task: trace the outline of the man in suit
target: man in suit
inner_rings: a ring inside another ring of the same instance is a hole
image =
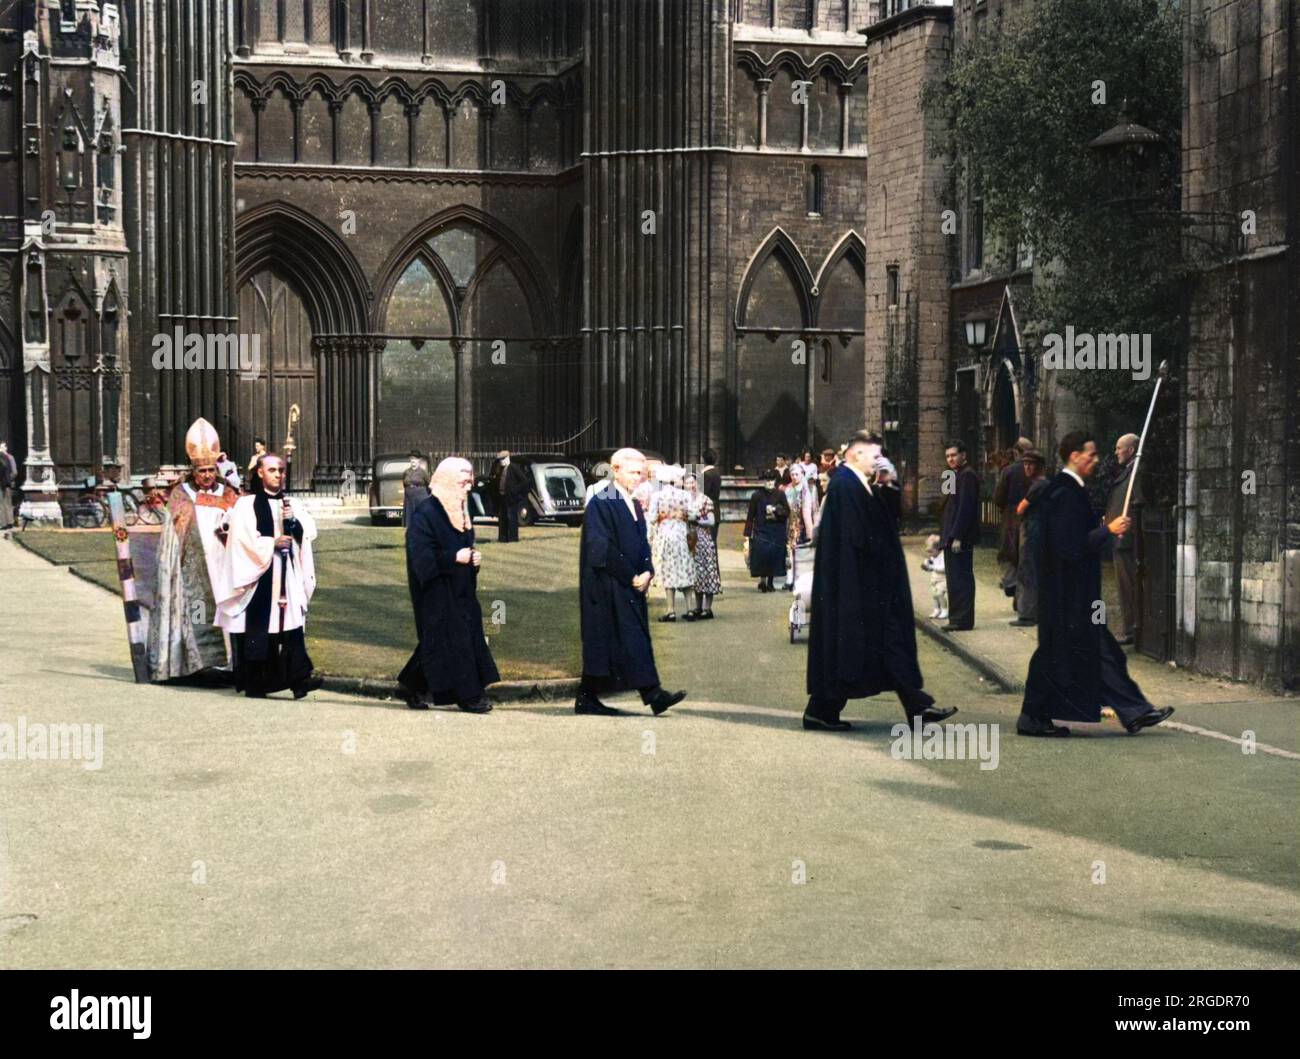
[[[704,465],[699,477],[700,490],[711,500],[715,515],[713,525],[709,527],[709,531],[716,545],[721,519],[720,495],[721,489],[721,474],[715,465],[717,458],[715,451],[711,449],[707,449],[703,452],[702,461]]]
[[[1015,592],[1017,566],[1019,562],[1019,519],[1017,512],[1020,502],[1025,498],[1028,488],[1028,481],[1022,462],[1026,453],[1033,449],[1033,444],[1029,439],[1022,437],[1017,440],[1012,453],[1013,459],[1001,472],[992,500],[1002,513],[997,553],[1002,587],[1008,596],[1014,596]]]
[[[509,450],[503,450],[498,455],[500,469],[495,481],[498,504],[498,541],[504,543],[519,541],[519,509],[526,500],[529,489],[528,477],[524,470],[513,463]]]
[[[1136,530],[1132,529],[1115,537],[1112,554],[1120,602],[1120,621],[1117,642],[1122,646],[1132,644],[1135,638],[1136,620],[1136,554],[1134,538]],[[1108,522],[1118,518],[1124,510],[1125,499],[1134,468],[1134,458],[1139,438],[1130,433],[1122,436],[1116,441],[1115,456],[1119,466],[1109,490],[1106,508],[1106,518]],[[1130,509],[1142,502],[1139,482],[1134,481]]]
[[[636,689],[656,716],[686,697],[686,691],[670,693],[661,687],[651,643],[646,595],[654,573],[645,517],[633,495],[645,476],[645,457],[639,450],[624,447],[613,454],[611,464],[614,476],[612,485],[595,491],[587,505],[582,525],[579,580],[583,673],[575,705],[576,714],[617,716],[621,711],[603,704],[599,694]]]
[[[839,718],[848,698],[870,697],[893,689],[910,720],[919,715],[925,723],[937,723],[957,712],[955,708],[935,709],[933,697],[924,691],[917,656],[910,584],[896,525],[872,483],[881,448],[858,434],[845,449],[843,466],[830,479],[818,531],[818,555],[813,574],[811,634],[808,651],[806,687],[810,697],[802,720],[805,730],[846,731],[852,726]]]
[[[949,595],[949,623],[943,627],[944,631],[962,631],[974,628],[975,598],[976,589],[973,568],[973,550],[979,539],[979,478],[968,463],[965,445],[957,441],[946,449],[945,458],[950,472],[955,478],[950,486],[945,482],[946,501],[943,509],[940,534],[944,555]]]
[[[1131,528],[1131,519],[1120,516],[1100,525],[1087,495],[1086,480],[1093,475],[1098,462],[1095,441],[1084,432],[1073,432],[1063,437],[1059,449],[1064,468],[1036,501],[1040,521],[1038,646],[1031,660],[1017,733],[1025,736],[1068,737],[1070,729],[1053,724],[1054,718],[1098,723],[1103,706],[1110,706],[1131,735],[1165,720],[1174,712],[1172,707],[1156,709],[1128,674],[1126,656],[1099,615],[1101,611],[1101,556],[1115,538]]]

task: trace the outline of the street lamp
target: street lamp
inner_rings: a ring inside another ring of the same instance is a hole
[[[1121,111],[1120,122],[1089,142],[1088,146],[1103,160],[1111,204],[1135,204],[1151,201],[1159,197],[1158,179],[1162,137],[1147,127],[1127,120]]]
[[[983,348],[986,338],[988,321],[984,316],[972,315],[963,319],[968,346],[972,352],[977,352]]]

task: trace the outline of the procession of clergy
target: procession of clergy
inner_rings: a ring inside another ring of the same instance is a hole
[[[322,685],[305,650],[304,625],[315,582],[311,545],[318,532],[309,513],[284,493],[284,463],[276,453],[261,453],[253,469],[253,492],[239,497],[216,477],[220,443],[212,426],[200,418],[185,437],[192,473],[169,498],[160,546],[156,605],[150,621],[148,658],[152,677],[159,682],[231,666],[237,689],[254,698],[289,689],[297,699]],[[877,439],[863,431],[849,440],[826,490],[817,531],[804,729],[841,732],[853,727],[840,716],[848,700],[895,692],[910,722],[939,723],[958,711],[927,694],[917,657],[911,590],[897,523],[872,481],[881,452]],[[1101,597],[1101,557],[1132,524],[1126,516],[1098,524],[1084,489],[1098,462],[1095,440],[1078,431],[1061,439],[1062,468],[1039,502],[1039,643],[1030,665],[1017,731],[1021,735],[1059,737],[1070,733],[1053,720],[1099,722],[1103,705],[1113,708],[1131,734],[1161,722],[1174,711],[1154,708],[1128,674],[1125,656],[1107,627],[1093,621],[1093,602]],[[427,497],[411,513],[406,532],[407,573],[418,643],[397,681],[410,707],[453,706],[474,714],[492,710],[485,690],[500,678],[484,633],[476,588],[481,559],[467,505],[475,474],[468,460],[451,456],[436,467]],[[687,696],[661,686],[651,641],[647,595],[655,572],[646,514],[636,496],[645,478],[646,458],[633,448],[612,454],[612,479],[591,491],[585,510],[578,563],[583,672],[574,707],[578,715],[619,715],[600,696],[634,690],[657,716]]]

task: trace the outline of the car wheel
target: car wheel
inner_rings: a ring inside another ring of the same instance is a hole
[[[372,513],[370,516],[371,522],[373,526],[382,526],[388,524],[387,518],[383,515]]]
[[[538,520],[538,516],[531,504],[526,503],[522,505],[519,516],[519,522],[521,526],[532,526],[536,524]]]

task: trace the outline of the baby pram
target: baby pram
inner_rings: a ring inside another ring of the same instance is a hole
[[[790,576],[792,580],[793,594],[789,615],[790,641],[793,645],[797,641],[799,633],[811,623],[811,599],[815,558],[815,547],[811,544],[804,544],[794,547]]]

